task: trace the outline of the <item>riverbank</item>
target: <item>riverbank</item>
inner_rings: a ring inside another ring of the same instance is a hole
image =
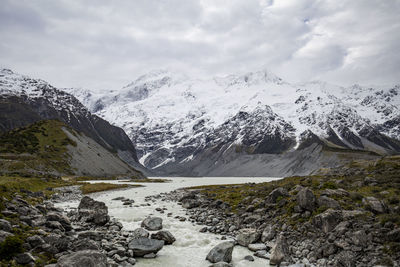
[[[254,254],[270,259],[271,264],[287,265],[291,263],[312,264],[319,266],[400,266],[400,260],[400,198],[400,178],[399,174],[400,166],[398,158],[394,157],[372,162],[354,162],[346,168],[332,170],[324,175],[301,177],[293,177],[268,183],[237,185],[216,185],[193,187],[161,195],[161,197],[177,202],[187,209],[190,220],[203,226],[200,231],[215,233],[234,237],[240,245],[256,250]]]

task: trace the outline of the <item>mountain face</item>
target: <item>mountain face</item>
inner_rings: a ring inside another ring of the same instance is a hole
[[[45,81],[34,79],[21,75],[15,73],[10,70],[2,69],[0,72],[0,132],[5,132],[13,129],[31,124],[40,120],[55,119],[60,120],[75,130],[84,134],[111,152],[116,153],[125,161],[135,167],[140,168],[135,148],[130,139],[121,128],[112,125],[103,119],[93,114],[74,96],[61,90],[56,89]]]
[[[135,143],[139,160],[144,165],[162,174],[181,175],[264,175],[305,174],[322,167],[338,164],[353,157],[373,157],[377,155],[395,154],[400,152],[400,134],[399,130],[400,112],[400,86],[384,87],[363,87],[356,85],[346,88],[318,81],[300,84],[289,84],[267,70],[207,79],[196,79],[180,74],[163,71],[156,71],[142,76],[120,90],[103,93],[96,93],[74,89],[67,90],[75,95],[97,115],[123,128]]]
[[[119,158],[117,155],[112,153],[96,142],[81,132],[77,132],[65,124],[57,120],[43,120],[24,127],[18,128],[0,135],[0,167],[2,175],[10,175],[17,174],[18,176],[79,175],[100,177],[121,176],[127,176],[136,178],[143,177],[142,173],[137,171]]]

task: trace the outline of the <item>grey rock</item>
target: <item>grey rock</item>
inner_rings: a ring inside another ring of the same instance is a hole
[[[103,239],[104,233],[98,231],[88,230],[90,231],[85,231],[81,232],[78,234],[78,238],[82,239],[85,238],[93,240],[99,241]]]
[[[233,265],[229,263],[223,262],[217,262],[219,263],[215,263],[209,266],[210,267],[232,267]]]
[[[18,264],[22,264],[23,265],[28,264],[35,261],[35,258],[29,253],[20,253],[22,254],[18,254],[15,258],[15,259]]]
[[[247,247],[249,244],[257,242],[260,236],[256,229],[250,228],[243,228],[245,229],[241,229],[236,237],[236,239],[239,245]]]
[[[146,219],[142,221],[141,226],[148,230],[152,231],[161,230],[162,228],[162,218],[158,217],[147,217]]]
[[[6,232],[11,232],[12,230],[12,228],[10,222],[6,221],[8,220],[0,219],[0,230],[2,230]]]
[[[261,243],[255,243],[253,244],[249,244],[248,246],[249,250],[254,251],[267,250],[267,246],[265,244]]]
[[[356,266],[355,265],[356,260],[356,256],[353,252],[346,250],[348,251],[342,251],[335,256],[335,260],[337,264],[337,266],[350,267]]]
[[[244,259],[252,262],[255,260],[253,256],[249,255],[248,255],[244,257]]]
[[[318,215],[313,218],[313,225],[320,229],[325,233],[327,233],[333,230],[342,220],[342,213],[337,210],[329,209],[324,212]]]
[[[270,261],[270,265],[280,265],[282,261],[288,257],[289,255],[289,248],[285,237],[281,234],[280,234],[277,239],[275,243],[275,244],[271,250]]]
[[[70,231],[72,228],[70,220],[64,215],[60,213],[54,212],[49,212],[46,216],[46,220],[49,221],[56,221],[60,223],[66,231]]]
[[[147,259],[155,258],[157,255],[154,253],[151,253],[144,255],[143,258],[149,258]]]
[[[221,261],[229,263],[232,259],[232,254],[234,246],[233,242],[227,241],[222,243],[221,243],[214,247],[208,254],[206,258],[206,260],[207,260],[213,263],[221,262]]]
[[[386,213],[387,212],[387,208],[385,204],[380,200],[374,197],[366,197],[362,199],[362,203],[366,206],[366,208],[376,214]]]
[[[341,207],[338,201],[335,200],[326,196],[322,196],[318,198],[317,202],[319,207],[325,207],[335,209],[340,209]]]
[[[41,245],[45,243],[43,239],[39,236],[37,235],[33,235],[35,236],[31,236],[26,239],[29,244],[30,244],[32,248],[34,248]]]
[[[192,209],[200,206],[200,204],[201,204],[199,200],[195,199],[188,199],[182,202],[182,207],[188,209]]]
[[[147,254],[153,253],[157,253],[160,249],[161,250],[164,245],[164,241],[162,240],[151,239],[145,238],[137,238],[139,239],[134,239],[130,241],[128,245],[129,249],[133,251],[134,256],[141,257],[142,257]]]
[[[149,236],[149,232],[143,228],[139,228],[135,229],[132,233],[132,239],[143,238],[148,238]]]
[[[80,238],[76,240],[75,239],[71,247],[71,250],[75,251],[88,250],[99,250],[99,246],[96,241],[85,238],[82,239]]]
[[[400,242],[400,228],[396,228],[398,229],[395,229],[387,233],[387,239],[392,242]]]
[[[264,242],[272,240],[275,237],[276,233],[275,228],[271,225],[267,225],[264,229],[261,236],[261,241]]]
[[[254,254],[254,256],[265,259],[270,259],[270,254],[265,250],[259,250],[261,251],[256,251]]]
[[[61,223],[57,221],[46,221],[45,225],[47,225],[45,226],[51,229],[57,229],[63,232],[65,231],[65,230]]]
[[[176,240],[174,236],[168,231],[158,231],[158,232],[151,235],[152,240],[153,239],[164,240],[165,244],[168,245],[173,244]]]
[[[58,260],[56,267],[84,267],[82,266],[89,267],[108,267],[107,258],[104,254],[98,251],[94,250],[85,250],[81,251],[75,252],[74,253],[60,257]]]
[[[367,233],[363,230],[359,230],[359,231],[354,232],[351,237],[351,239],[354,245],[363,247],[368,246],[370,240],[370,236],[366,234]]]
[[[289,194],[287,190],[281,187],[275,189],[268,195],[267,200],[267,202],[272,203],[276,203],[279,197],[284,197],[289,196]]]
[[[87,196],[83,197],[78,207],[78,215],[80,219],[86,222],[92,222],[97,225],[103,225],[107,223],[110,219],[108,215],[108,209],[104,202],[102,202],[96,201],[91,198]]]
[[[312,191],[308,188],[303,188],[298,192],[296,197],[298,205],[303,209],[310,211],[313,211],[316,207],[316,200],[315,196]]]

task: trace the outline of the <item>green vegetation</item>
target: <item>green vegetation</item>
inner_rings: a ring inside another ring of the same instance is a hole
[[[17,254],[23,252],[23,242],[19,237],[15,236],[9,236],[1,243],[0,244],[0,259],[10,260],[11,259]]]
[[[400,203],[400,157],[395,156],[393,157],[385,157],[375,161],[369,161],[351,162],[348,167],[344,167],[341,173],[334,175],[333,174],[298,177],[290,177],[267,183],[255,184],[251,183],[239,185],[216,185],[193,187],[189,189],[197,189],[208,198],[221,200],[229,204],[233,212],[237,212],[244,209],[253,203],[255,199],[265,200],[270,193],[275,189],[279,187],[283,187],[289,191],[294,190],[295,186],[298,185],[312,189],[315,196],[319,197],[324,190],[335,190],[336,194],[332,194],[330,197],[338,201],[342,208],[346,210],[353,210],[362,208],[366,208],[362,202],[363,197],[374,197],[381,200],[388,208],[393,208]],[[304,218],[292,218],[296,201],[296,191],[292,191],[289,197],[279,197],[276,202],[276,218],[283,220],[287,223],[294,225],[304,221]],[[400,226],[400,215],[390,214],[383,214],[372,218],[379,221],[383,224],[389,221]],[[326,207],[320,207],[314,211],[312,215],[308,220],[326,210]]]
[[[47,120],[38,122],[29,126],[16,129],[12,131],[5,133],[0,136],[0,168],[4,174],[13,174],[19,176],[35,176],[39,173],[45,173],[50,176],[53,173],[71,173],[71,169],[68,162],[67,145],[77,146],[66,134],[62,128],[69,128],[63,123],[56,120]]]
[[[131,187],[139,187],[142,185],[135,185],[121,184],[101,183],[91,183],[93,184],[87,183],[83,183],[81,187],[82,192],[83,194],[87,194],[104,191],[119,189]]]

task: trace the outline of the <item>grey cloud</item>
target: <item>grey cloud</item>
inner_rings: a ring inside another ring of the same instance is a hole
[[[400,57],[398,48],[400,44],[400,2],[396,0],[340,0],[332,1],[296,0],[245,0],[144,0],[128,1],[116,0],[52,1],[48,0],[20,1],[0,0],[0,65],[16,71],[43,78],[59,86],[69,86],[117,89],[144,72],[158,68],[173,68],[189,72],[198,72],[207,75],[218,75],[267,67],[283,78],[293,82],[320,79],[342,84],[357,83],[386,83],[399,82]]]

